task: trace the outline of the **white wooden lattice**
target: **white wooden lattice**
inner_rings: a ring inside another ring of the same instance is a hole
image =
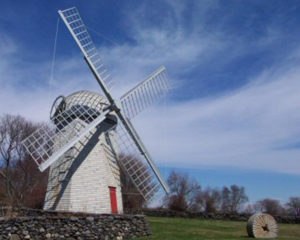
[[[22,142],[23,145],[37,164],[40,170],[43,171],[47,168],[75,144],[84,136],[87,134],[100,123],[105,120],[106,115],[109,111],[100,112],[94,109],[84,106],[76,105],[59,114],[52,119],[52,121],[55,125],[50,126],[44,125],[38,129],[25,139]]]

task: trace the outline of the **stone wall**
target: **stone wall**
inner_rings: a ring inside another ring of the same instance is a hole
[[[181,212],[168,210],[156,209],[142,209],[144,210],[139,213],[146,215],[146,216],[161,217],[179,217],[188,218],[209,219],[223,220],[244,221],[248,221],[248,220],[251,215],[247,214],[238,214],[220,213],[216,213],[192,212]],[[287,223],[300,224],[300,216],[274,216],[275,220],[279,223]]]
[[[13,240],[26,239],[66,239],[70,240],[77,239],[87,240],[92,239],[103,239],[107,240],[114,239],[123,239],[146,236],[151,234],[149,228],[146,217],[142,215],[122,215],[100,214],[69,213],[28,209],[24,208],[8,210],[3,208],[0,213],[7,216],[8,214],[12,217],[0,217],[0,240],[4,240],[9,239]]]

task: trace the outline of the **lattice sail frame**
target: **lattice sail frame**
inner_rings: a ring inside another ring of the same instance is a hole
[[[91,38],[89,32],[88,34],[87,28],[83,22],[78,11],[76,7],[74,7],[64,10],[60,10],[58,11],[72,35],[82,52],[85,57],[89,59],[94,66],[97,72],[106,85],[107,89],[111,87],[113,83],[110,74],[104,64],[96,47]]]
[[[170,83],[167,76],[166,69],[164,66],[159,67],[156,71],[143,81],[126,93],[120,98],[120,102],[122,107],[123,112],[127,118],[131,119],[137,115],[146,108],[150,106],[154,102],[166,95],[170,88]]]
[[[146,159],[140,152],[136,146],[133,140],[129,135],[123,124],[119,122],[117,128],[116,135],[116,139],[118,144],[119,152],[118,160],[122,168],[130,177],[137,189],[142,195],[146,201],[151,201],[160,188],[160,184],[158,180]]]
[[[95,128],[99,124],[104,121],[109,110],[101,112],[95,109],[78,105],[78,107],[73,107],[66,110],[54,117],[51,122],[55,124],[55,126],[50,126],[45,125],[39,128],[21,142],[36,163],[41,171],[43,171],[47,168],[73,146],[82,138]]]

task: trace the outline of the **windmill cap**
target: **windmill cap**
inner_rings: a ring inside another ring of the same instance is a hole
[[[65,110],[71,109],[72,107],[77,106],[83,106],[97,111],[102,112],[104,108],[105,108],[110,105],[109,104],[108,100],[103,95],[90,91],[85,90],[81,90],[73,93],[69,95],[65,98]]]

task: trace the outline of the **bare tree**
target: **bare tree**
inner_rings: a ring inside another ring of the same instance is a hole
[[[219,190],[217,189],[212,189],[208,188],[203,192],[204,204],[205,212],[210,213],[214,213],[219,211],[221,203],[221,194]]]
[[[258,201],[255,204],[255,210],[261,212],[267,213],[273,215],[273,216],[277,215],[281,215],[284,213],[284,209],[281,205],[279,201],[274,199],[269,198],[265,198],[265,199]]]
[[[286,205],[288,209],[289,214],[293,215],[300,216],[300,197],[290,197],[290,198],[287,204]]]
[[[206,203],[205,198],[205,192],[201,191],[201,188],[198,192],[197,190],[197,194],[192,198],[191,203],[189,207],[189,210],[193,212],[200,212],[205,210]]]
[[[37,167],[30,157],[25,151],[20,142],[40,126],[40,124],[33,123],[24,119],[23,117],[19,116],[5,115],[0,118],[0,152],[1,156],[0,163],[0,175],[1,183],[4,187],[4,191],[2,193],[2,201],[9,205],[30,205],[33,203],[28,199],[32,198],[37,191],[45,192],[47,177],[47,173],[40,173]],[[37,190],[41,188],[44,190]]]
[[[123,206],[125,211],[135,211],[145,207],[146,203],[145,199],[142,195],[138,190],[130,177],[126,172],[127,171],[120,166],[120,172],[121,186],[122,194]],[[133,161],[136,166],[140,169],[141,169],[146,179],[150,174],[150,172],[148,172],[147,168],[142,161],[141,161],[137,158],[138,157],[121,154],[118,159],[130,159],[130,161]]]
[[[222,202],[221,207],[221,211],[224,212],[230,212],[231,198],[231,192],[229,188],[225,186],[224,186],[221,193]]]
[[[240,209],[242,205],[248,201],[248,198],[245,192],[245,188],[244,187],[240,187],[236,185],[231,185],[230,188],[230,207],[229,209],[231,213],[237,213]]]
[[[167,181],[170,189],[170,193],[165,200],[165,204],[169,209],[181,211],[189,210],[192,211],[203,211],[211,213],[218,212],[218,211],[235,213],[239,211],[244,203],[248,201],[248,198],[245,192],[245,188],[234,185],[230,186],[230,188],[224,186],[222,190],[208,188],[203,191],[201,190],[201,186],[195,181],[190,180],[188,176],[174,172],[171,172]]]
[[[243,211],[246,215],[247,214],[251,215],[255,213],[255,210],[252,204],[248,204]]]
[[[248,198],[245,192],[245,188],[244,187],[240,187],[236,185],[231,185],[230,188],[224,186],[221,193],[222,202],[221,207],[221,211],[224,212],[232,213],[236,213],[241,210],[242,207],[244,203],[248,202]]]
[[[165,199],[165,204],[170,210],[184,211],[195,207],[195,199],[197,195],[201,190],[201,186],[194,180],[189,179],[188,175],[181,174],[173,171],[169,176],[167,181],[170,189],[170,194]]]

